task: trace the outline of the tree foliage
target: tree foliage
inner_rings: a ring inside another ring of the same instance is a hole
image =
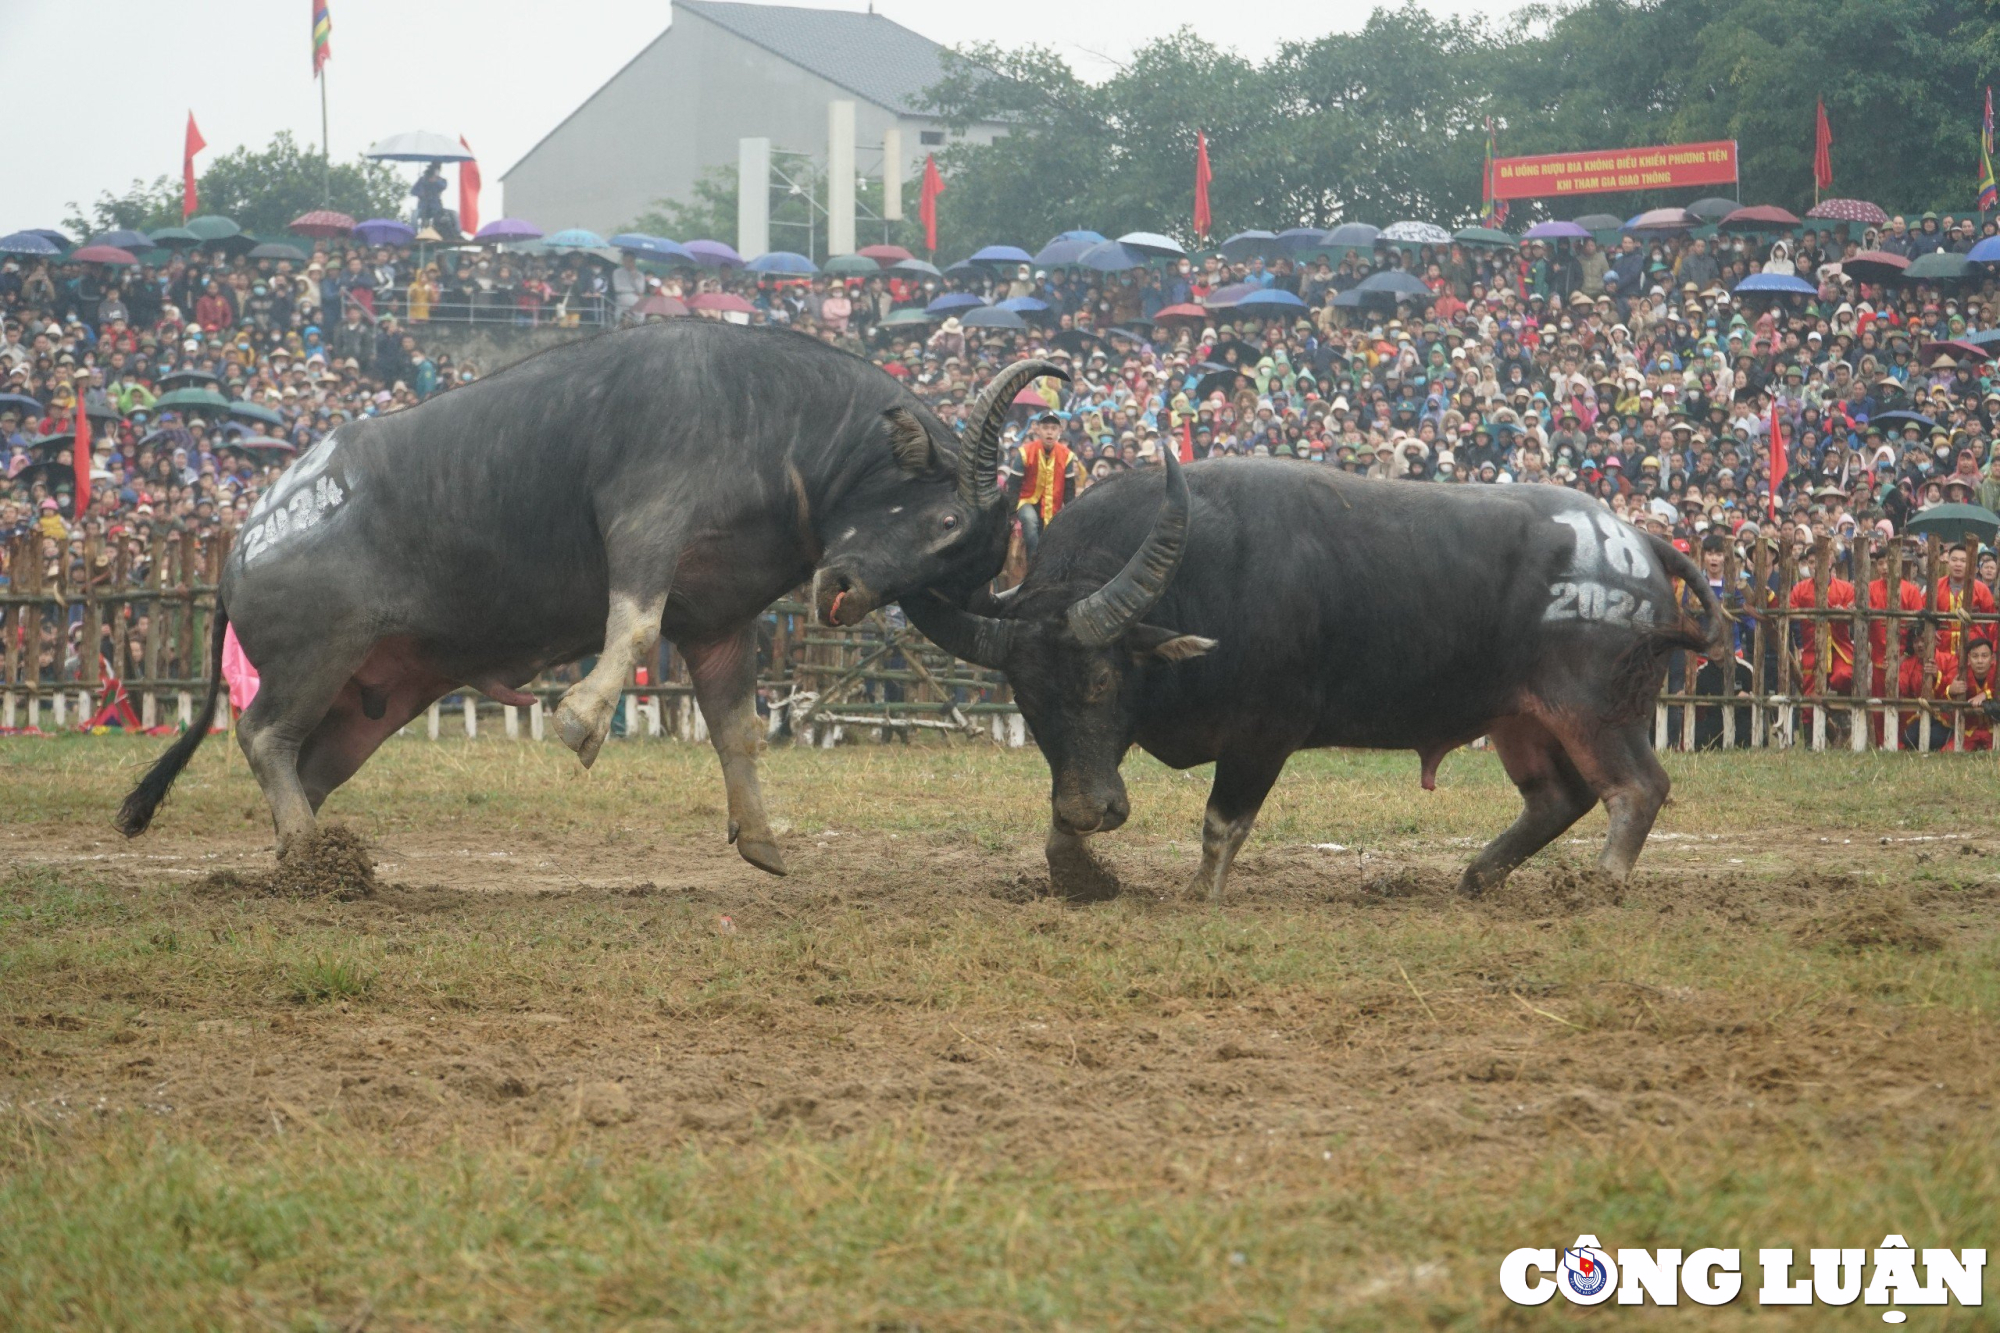
[[[1268,61],[1253,64],[1184,30],[1150,43],[1104,84],[1087,84],[1049,49],[978,46],[954,54],[927,102],[952,124],[1003,119],[1011,132],[989,147],[960,141],[939,157],[949,185],[940,202],[941,238],[950,254],[993,240],[1032,246],[1066,228],[1167,230],[1190,241],[1195,130],[1206,130],[1214,169],[1211,202],[1217,236],[1246,228],[1419,218],[1460,225],[1478,213],[1488,118],[1506,155],[1728,138],[1739,140],[1743,198],[1802,210],[1812,203],[1813,102],[1824,96],[1834,131],[1835,193],[1873,199],[1893,210],[1966,210],[1973,203],[1980,100],[2000,64],[1999,6],[1983,0],[1584,0],[1560,7],[1529,7],[1502,24],[1437,16],[1411,3],[1375,10],[1358,30],[1285,45]],[[1689,200],[1682,193],[1605,194],[1525,205],[1524,213],[1625,212]]]
[[[280,235],[294,218],[314,209],[331,208],[358,218],[399,215],[408,201],[407,186],[390,165],[358,158],[352,163],[335,163],[328,172],[323,154],[300,146],[288,131],[280,131],[263,150],[241,147],[213,159],[197,178],[201,213],[227,216],[256,235]],[[182,223],[181,181],[162,175],[149,184],[136,180],[122,196],[106,191],[86,211],[73,201],[64,225],[84,236],[118,228],[152,230]]]

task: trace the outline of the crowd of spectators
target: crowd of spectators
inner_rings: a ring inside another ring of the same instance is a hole
[[[1049,380],[1016,412],[1008,443],[1027,541],[1081,486],[1174,449],[1186,458],[1270,455],[1380,478],[1458,485],[1551,484],[1580,488],[1691,550],[1732,547],[1746,565],[1758,540],[1883,548],[1923,509],[1953,500],[2000,506],[2000,386],[1977,336],[2000,327],[2000,280],[1981,264],[1963,281],[1873,283],[1842,269],[1859,250],[1965,252],[1996,225],[1927,214],[1914,225],[1813,224],[1776,235],[1699,229],[1501,248],[1380,242],[1356,249],[1265,248],[1237,259],[1209,251],[1106,273],[1083,267],[960,263],[937,274],[892,268],[855,277],[658,266],[590,253],[319,243],[304,262],[251,258],[239,247],[198,246],[118,269],[37,256],[0,256],[0,558],[17,561],[26,536],[49,577],[82,578],[86,538],[143,551],[160,530],[211,535],[233,528],[290,458],[343,421],[400,410],[479,377],[479,367],[427,349],[445,322],[564,326],[635,322],[668,313],[788,326],[875,360],[953,424],[994,369],[1025,354],[1051,355],[1072,369],[1070,384]],[[1026,329],[992,328],[926,307],[951,294],[1024,306]],[[1814,295],[1738,295],[1737,284],[1758,272],[1803,276]],[[74,512],[77,413],[91,417],[90,503]],[[1381,270],[1403,270],[1425,294],[1395,299],[1351,295]],[[1773,530],[1767,500],[1774,447],[1788,458]],[[176,406],[175,389],[219,392],[229,407]],[[1262,289],[1294,295],[1279,312],[1240,297]]]

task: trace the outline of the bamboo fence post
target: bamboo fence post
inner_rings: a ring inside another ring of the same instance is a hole
[[[1853,549],[1853,580],[1856,592],[1852,611],[1850,632],[1853,656],[1853,676],[1850,692],[1856,703],[1850,710],[1852,733],[1850,747],[1858,752],[1866,752],[1868,745],[1868,712],[1866,704],[1872,682],[1871,669],[1872,647],[1870,643],[1867,611],[1872,573],[1872,556],[1867,540],[1861,537]]]
[[[1904,552],[1900,541],[1892,539],[1889,548],[1884,600],[1885,628],[1884,695],[1887,702],[1883,715],[1883,734],[1885,747],[1893,751],[1901,748],[1899,704],[1905,623],[1902,617],[1902,569]]]
[[[1769,685],[1766,667],[1770,639],[1769,612],[1770,545],[1760,537],[1756,545],[1753,561],[1753,586],[1747,590],[1744,602],[1746,612],[1752,616],[1752,746],[1763,749],[1769,742],[1769,712],[1766,700]]]
[[[1777,640],[1779,681],[1777,691],[1786,701],[1779,706],[1779,729],[1783,748],[1789,749],[1797,743],[1797,714],[1793,682],[1798,679],[1798,653],[1793,643],[1794,626],[1790,603],[1791,593],[1799,581],[1796,543],[1788,536],[1781,536],[1779,585],[1774,595],[1776,617],[1778,624]]]
[[[1820,536],[1815,543],[1813,587],[1815,616],[1806,631],[1813,635],[1815,663],[1811,681],[1806,683],[1806,690],[1816,701],[1812,709],[1811,749],[1817,752],[1826,749],[1826,685],[1831,647],[1828,599],[1831,575],[1832,547],[1830,537]]]

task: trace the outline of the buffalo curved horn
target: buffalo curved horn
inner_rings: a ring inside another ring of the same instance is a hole
[[[991,669],[1004,668],[1015,629],[1015,622],[971,613],[926,590],[901,599],[901,604],[908,620],[935,644],[962,660]]]
[[[969,428],[959,450],[958,492],[967,505],[979,510],[996,507],[1002,499],[996,479],[1000,462],[1000,431],[1007,411],[1022,388],[1034,379],[1049,376],[1070,380],[1070,373],[1052,361],[1032,358],[1019,361],[1000,371],[974,402],[969,412]]]
[[[1067,627],[1078,640],[1089,647],[1106,647],[1128,632],[1162,597],[1175,573],[1184,553],[1191,505],[1187,483],[1170,444],[1162,450],[1166,471],[1165,497],[1150,534],[1117,575],[1101,589],[1075,603],[1067,613]]]

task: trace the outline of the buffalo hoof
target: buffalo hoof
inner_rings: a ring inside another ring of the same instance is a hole
[[[609,709],[600,710],[602,715],[594,720],[587,717],[571,695],[565,695],[556,709],[555,721],[558,734],[564,744],[573,750],[587,769],[592,766],[608,734],[611,718]]]
[[[789,873],[776,841],[746,837],[738,840],[736,845],[740,855],[752,865],[773,875],[783,877]]]
[[[1082,903],[1107,901],[1119,897],[1121,886],[1117,876],[1086,852],[1072,855],[1050,856],[1049,861],[1052,891],[1068,901]]]
[[[1504,873],[1490,873],[1482,876],[1474,867],[1469,866],[1463,873],[1458,885],[1458,892],[1462,897],[1473,898],[1481,897],[1488,890],[1497,888],[1505,882],[1508,876]]]

